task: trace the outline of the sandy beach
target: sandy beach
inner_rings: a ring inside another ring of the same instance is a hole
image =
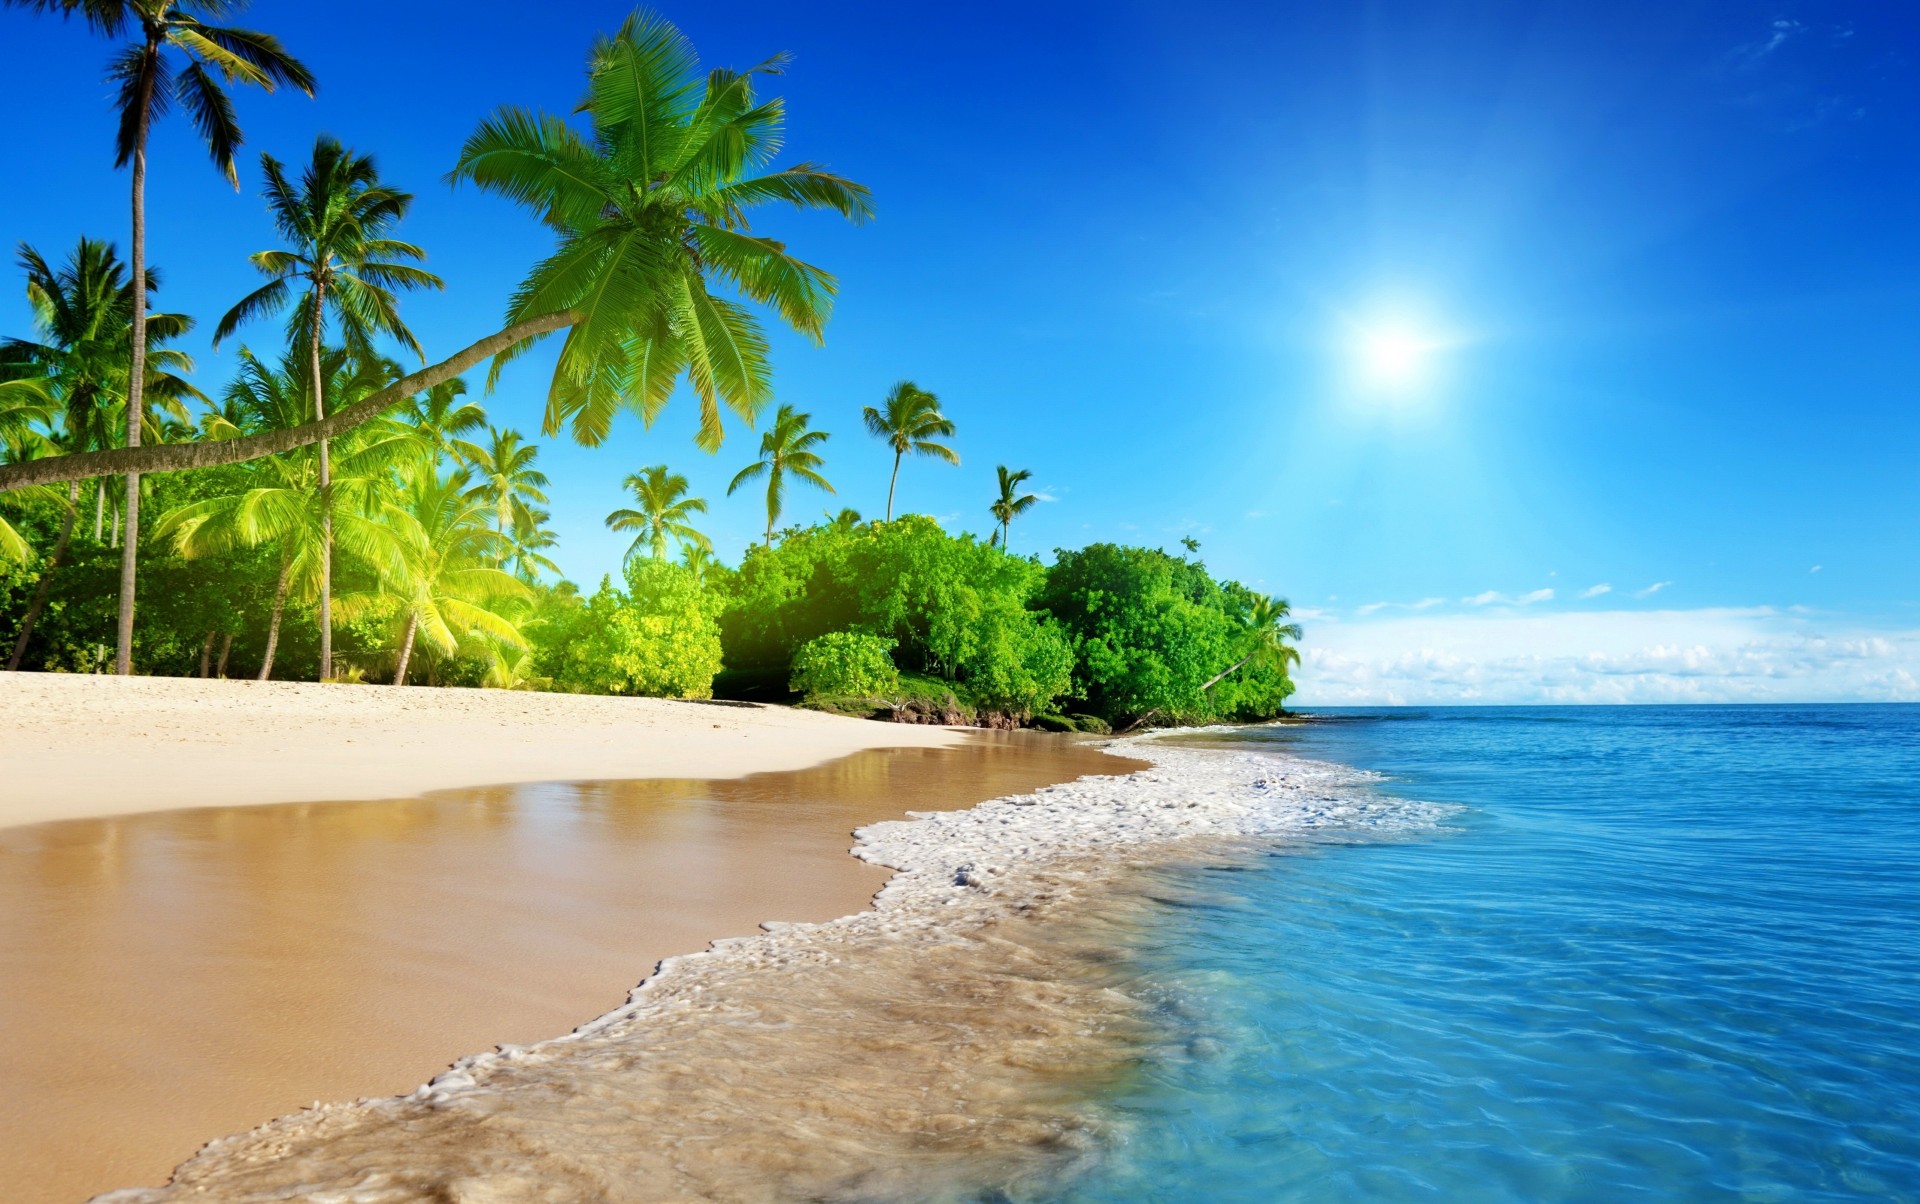
[[[803,768],[868,748],[951,746],[965,737],[948,729],[867,722],[788,708],[727,706],[659,699],[601,697],[512,691],[0,672],[0,828],[46,821],[194,807],[408,797],[432,790],[529,782],[657,778],[712,779]]]

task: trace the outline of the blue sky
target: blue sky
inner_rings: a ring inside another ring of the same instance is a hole
[[[777,336],[779,393],[826,427],[834,498],[796,491],[791,512],[883,507],[889,457],[858,430],[857,412],[904,376],[938,392],[960,427],[961,469],[922,460],[903,469],[901,505],[982,532],[996,463],[1031,468],[1049,500],[1013,529],[1016,552],[1109,539],[1170,547],[1190,534],[1213,570],[1289,596],[1308,624],[1304,702],[1920,698],[1920,8],[1864,3],[1412,3],[666,6],[711,62],[744,65],[787,49],[791,157],[821,160],[874,188],[880,218],[862,229],[814,215],[768,214],[760,226],[840,276],[843,295],[824,348]],[[498,103],[571,108],[588,42],[627,11],[621,4],[443,6],[334,0],[325,5],[258,4],[247,19],[277,33],[319,73],[320,98],[241,96],[249,163],[236,196],[172,119],[153,150],[151,256],[167,275],[162,304],[213,320],[254,282],[243,255],[272,241],[257,195],[257,151],[298,160],[321,130],[378,155],[386,177],[419,193],[408,228],[451,287],[406,308],[430,354],[494,330],[508,290],[548,243],[539,228],[499,200],[439,183],[465,134]],[[112,170],[103,44],[76,26],[0,9],[0,111],[9,115],[13,167],[0,194],[0,238],[63,253],[80,233],[125,240],[125,176]],[[564,569],[587,584],[616,566],[623,544],[599,526],[627,472],[664,460],[712,500],[715,541],[735,551],[761,527],[755,499],[723,493],[758,437],[737,429],[715,458],[695,450],[684,400],[651,433],[628,421],[598,450],[544,440]],[[1356,369],[1355,344],[1388,328],[1434,344],[1411,385],[1380,388]],[[487,403],[496,421],[537,432],[545,379],[529,361]],[[22,330],[27,313],[12,271],[0,283],[0,331]],[[199,342],[205,387],[217,387],[227,363]]]

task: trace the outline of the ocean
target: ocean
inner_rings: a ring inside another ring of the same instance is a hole
[[[1161,871],[1125,977],[1170,1035],[1099,1103],[1121,1141],[1057,1198],[1070,1201],[1339,1201],[1920,1200],[1920,705],[1328,709],[1307,723],[1188,738],[1359,766],[1381,776],[1363,789],[1447,806],[1438,829],[1397,835],[1337,835]]]

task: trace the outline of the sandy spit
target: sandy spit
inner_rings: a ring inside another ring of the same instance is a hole
[[[748,708],[656,699],[595,697],[512,691],[0,672],[0,828],[39,822],[192,807],[396,798],[438,789],[523,782],[659,778],[724,778],[804,768],[868,748],[944,746],[965,738],[955,730],[868,722],[778,707]]]

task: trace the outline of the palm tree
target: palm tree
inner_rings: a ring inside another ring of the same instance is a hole
[[[523,581],[532,582],[537,581],[540,573],[546,572],[560,577],[561,571],[557,564],[543,554],[544,550],[558,545],[558,537],[545,525],[551,516],[548,511],[529,508],[523,519],[517,519],[512,535],[509,557],[515,575]]]
[[[999,484],[999,496],[990,506],[990,512],[999,521],[1000,529],[997,542],[1004,550],[1007,546],[1010,521],[1031,509],[1039,501],[1038,496],[1033,494],[1017,495],[1018,486],[1033,476],[1032,471],[1024,470],[1010,473],[1006,465],[998,465],[997,469]]]
[[[936,457],[954,465],[960,464],[960,457],[937,439],[953,437],[955,425],[941,413],[937,396],[920,388],[911,381],[900,381],[890,390],[884,402],[884,410],[869,406],[863,409],[863,420],[868,433],[886,441],[896,454],[889,487],[886,521],[891,521],[895,489],[901,460],[909,452]]]
[[[483,454],[478,446],[463,437],[487,428],[486,412],[479,404],[464,399],[468,387],[462,378],[456,377],[440,383],[411,398],[390,419],[411,431],[419,441],[431,471],[437,472],[442,465],[450,461],[456,464],[476,460]]]
[[[29,376],[0,379],[0,461],[31,458],[45,453],[53,445],[46,430],[56,411],[43,379]],[[0,561],[30,562],[36,553],[25,535],[7,519],[4,511],[34,501],[59,501],[59,494],[49,486],[41,486],[0,495]],[[70,534],[72,519],[72,502],[68,500],[64,528]]]
[[[321,357],[329,310],[339,319],[344,345],[358,356],[370,355],[373,338],[384,333],[425,358],[417,341],[399,316],[395,289],[443,288],[441,278],[402,260],[423,261],[426,253],[419,247],[387,236],[411,208],[412,195],[382,184],[372,156],[356,155],[329,136],[321,135],[296,189],[278,160],[262,154],[265,194],[276,228],[290,249],[255,252],[249,259],[270,281],[240,301],[222,319],[214,334],[215,347],[249,319],[291,308],[288,345],[308,350],[313,419],[325,419],[326,403]],[[330,509],[327,499],[331,478],[327,439],[318,440],[317,488],[321,494],[322,548],[319,589],[320,679],[332,677]],[[296,300],[295,285],[305,286]]]
[[[231,0],[2,0],[9,5],[70,16],[76,13],[97,32],[116,39],[131,31],[135,39],[111,61],[107,79],[119,87],[116,167],[131,166],[131,275],[137,280],[146,277],[145,185],[148,137],[153,123],[176,99],[186,110],[221,173],[238,187],[233,156],[244,139],[222,81],[252,84],[270,92],[283,83],[313,95],[313,76],[270,35],[256,31],[208,24],[195,11],[217,17],[242,6]],[[115,672],[130,675],[136,578],[139,491],[136,470],[125,474],[126,539],[122,559]],[[133,291],[129,382],[125,419],[126,447],[139,448],[146,419],[144,401],[148,341],[144,291]]]
[[[1241,629],[1245,654],[1232,665],[1205,683],[1200,689],[1207,690],[1249,663],[1277,665],[1283,670],[1300,662],[1298,649],[1285,641],[1298,641],[1303,633],[1300,625],[1286,621],[1291,614],[1289,602],[1277,597],[1257,597],[1235,616]]]
[[[869,190],[810,163],[762,172],[784,124],[784,104],[753,97],[750,77],[777,69],[785,60],[775,58],[744,74],[725,70],[701,73],[691,48],[670,24],[638,15],[594,47],[585,111],[594,128],[585,135],[557,117],[515,109],[501,109],[469,139],[452,177],[495,191],[531,210],[559,236],[555,253],[535,267],[510,304],[510,325],[318,421],[235,440],[83,453],[0,467],[0,490],[112,473],[174,471],[243,462],[336,436],[491,357],[498,368],[550,333],[574,327],[556,369],[546,418],[548,431],[570,420],[576,437],[589,444],[603,437],[619,407],[656,415],[682,374],[702,400],[702,446],[716,446],[721,433],[717,404],[754,414],[770,392],[764,335],[747,306],[709,292],[709,281],[738,290],[748,301],[771,305],[792,327],[818,339],[836,287],[832,275],[789,255],[784,244],[748,232],[749,211],[768,203],[831,209],[858,223],[872,214]]]
[[[690,487],[686,476],[669,472],[666,465],[653,465],[625,478],[623,486],[632,493],[640,509],[618,509],[606,516],[605,525],[612,531],[636,531],[636,537],[623,558],[629,562],[646,546],[654,560],[665,560],[667,542],[670,537],[679,540],[682,546],[710,548],[710,540],[688,522],[692,515],[707,513],[707,504],[704,499],[687,497]]]
[[[782,509],[787,472],[830,493],[836,492],[819,471],[824,461],[813,449],[829,439],[829,433],[809,430],[810,414],[796,412],[790,404],[784,404],[778,409],[773,427],[762,435],[758,460],[735,475],[727,490],[729,497],[742,485],[762,475],[768,478],[766,498],[767,517],[766,542],[770,548],[774,528]]]
[[[508,531],[528,523],[532,512],[531,503],[545,503],[549,500],[542,489],[550,483],[546,475],[533,467],[539,453],[539,446],[525,443],[520,432],[511,429],[503,430],[488,426],[489,442],[468,465],[473,475],[472,495],[493,513],[496,531],[502,538],[504,550],[509,548]]]
[[[112,448],[119,440],[127,404],[134,293],[132,278],[110,243],[82,238],[64,263],[54,268],[35,248],[22,243],[18,259],[27,277],[26,294],[34,318],[35,340],[10,338],[0,342],[0,355],[9,376],[37,378],[57,409],[56,424],[47,441],[52,449],[70,453]],[[182,315],[152,312],[146,321],[145,394],[153,399],[142,433],[157,440],[160,417],[185,418],[185,400],[206,398],[180,375],[194,367],[190,357],[163,344],[192,330],[193,320]],[[60,536],[30,602],[7,667],[18,669],[71,541],[81,482],[71,479]],[[100,521],[105,499],[105,482],[97,482],[95,540],[101,539]],[[147,292],[157,289],[160,273],[150,268],[146,274]]]
[[[710,543],[684,542],[681,547],[681,564],[691,571],[696,581],[704,585],[719,564],[712,551]]]
[[[843,507],[836,513],[823,510],[823,514],[832,528],[837,531],[844,532],[851,531],[863,521],[860,512],[850,507]]]
[[[271,546],[277,553],[278,568],[265,650],[257,680],[271,678],[284,611],[290,594],[305,599],[318,595],[334,544],[378,572],[400,574],[402,546],[396,533],[402,515],[385,495],[392,467],[412,451],[403,439],[372,426],[353,433],[344,444],[333,489],[334,505],[323,513],[316,450],[306,447],[263,461],[241,490],[184,504],[161,517],[155,535],[173,539],[177,552],[191,560],[244,548]],[[242,348],[238,373],[226,394],[227,421],[235,434],[299,424],[311,410],[310,369],[302,350],[289,350],[276,369]],[[322,357],[327,386],[334,395],[349,396],[378,386],[384,367],[338,349],[328,349]]]
[[[495,607],[502,601],[530,599],[534,592],[524,583],[498,566],[504,558],[505,537],[489,526],[492,511],[476,494],[468,469],[459,469],[449,474],[421,477],[409,485],[404,507],[407,554],[400,572],[384,574],[379,591],[342,597],[342,615],[352,617],[398,600],[402,624],[393,685],[403,685],[416,642],[421,636],[439,653],[453,655],[463,642],[477,637],[520,649],[526,643],[518,627]]]
[[[581,444],[599,444],[622,407],[652,422],[684,373],[701,403],[700,447],[714,451],[722,441],[721,405],[751,423],[772,395],[766,336],[747,306],[709,291],[711,281],[724,283],[754,303],[770,306],[793,328],[818,342],[837,286],[833,275],[790,254],[784,243],[749,232],[747,212],[770,201],[831,210],[859,223],[872,215],[869,190],[809,162],[766,172],[784,136],[784,102],[755,97],[754,76],[778,73],[788,60],[780,55],[746,71],[701,71],[693,47],[673,25],[651,14],[636,11],[613,37],[598,39],[591,53],[587,95],[580,105],[593,127],[584,135],[560,117],[513,107],[499,109],[468,138],[450,181],[471,181],[531,210],[560,235],[556,253],[535,267],[509,304],[510,325],[566,310],[575,315],[556,365],[543,431],[553,435],[566,423]],[[540,334],[517,342],[496,359],[494,371],[535,342]]]

